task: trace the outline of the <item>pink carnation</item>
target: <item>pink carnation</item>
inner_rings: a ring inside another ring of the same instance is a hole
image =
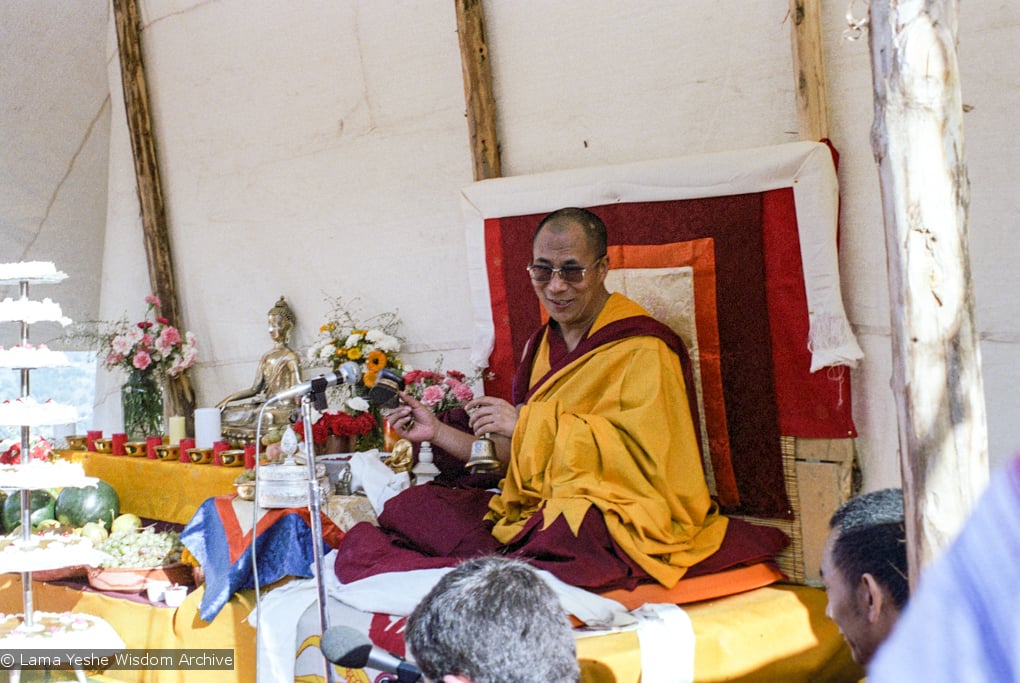
[[[442,402],[445,396],[445,391],[440,385],[432,385],[425,388],[422,393],[421,402],[430,407],[437,405]]]
[[[133,367],[140,370],[145,370],[152,364],[152,357],[147,351],[139,351],[133,356],[132,363]]]
[[[144,298],[147,304],[157,307],[161,306],[161,302],[159,298],[154,295],[149,295]]]
[[[445,382],[450,388],[454,396],[458,402],[465,403],[473,399],[474,395],[472,389],[467,385],[454,379],[449,379]]]
[[[157,340],[156,345],[161,352],[165,353],[174,346],[180,344],[182,340],[179,331],[174,327],[164,327]]]

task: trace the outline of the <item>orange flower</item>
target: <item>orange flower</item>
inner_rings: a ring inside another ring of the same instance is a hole
[[[385,353],[378,349],[370,351],[366,360],[366,366],[370,369],[368,370],[376,372],[387,366],[388,359]]]
[[[353,347],[348,349],[346,353],[348,360],[356,361],[362,358],[362,350],[358,347]]]
[[[376,383],[377,379],[378,371],[371,368],[368,372],[364,373],[362,380],[363,384],[368,388],[372,388]]]

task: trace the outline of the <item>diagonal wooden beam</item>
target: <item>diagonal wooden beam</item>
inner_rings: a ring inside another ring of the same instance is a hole
[[[140,206],[150,284],[153,293],[161,299],[161,314],[180,329],[182,316],[177,292],[170,241],[159,172],[155,138],[152,128],[147,86],[141,46],[138,9],[136,0],[112,0],[118,43],[124,101],[136,177],[136,188]],[[185,416],[190,425],[194,409],[194,394],[186,374],[170,382],[167,388],[168,410],[170,414]]]
[[[501,176],[500,152],[496,126],[496,110],[485,28],[484,12],[481,0],[455,0],[469,131],[475,181]]]

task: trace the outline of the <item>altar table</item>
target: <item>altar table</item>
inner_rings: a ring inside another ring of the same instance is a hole
[[[143,457],[119,456],[86,451],[62,451],[60,455],[74,462],[81,463],[86,475],[100,478],[110,484],[119,493],[121,513],[133,513],[142,518],[156,519],[186,525],[204,501],[210,498],[235,492],[233,482],[244,469],[224,467],[211,464],[199,465],[177,461],[154,460]]]

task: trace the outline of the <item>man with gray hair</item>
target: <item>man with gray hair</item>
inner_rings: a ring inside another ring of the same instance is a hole
[[[416,663],[427,679],[435,683],[576,683],[580,677],[573,633],[567,616],[556,595],[535,570],[524,562],[497,556],[487,556],[466,561],[447,573],[416,607],[408,619],[404,639]]]
[[[882,642],[892,630],[909,595],[903,498],[901,489],[891,488],[872,492],[855,497],[837,509],[830,520],[830,530],[824,549],[821,571],[828,597],[827,616],[835,622],[850,648],[855,662],[866,667]]]

